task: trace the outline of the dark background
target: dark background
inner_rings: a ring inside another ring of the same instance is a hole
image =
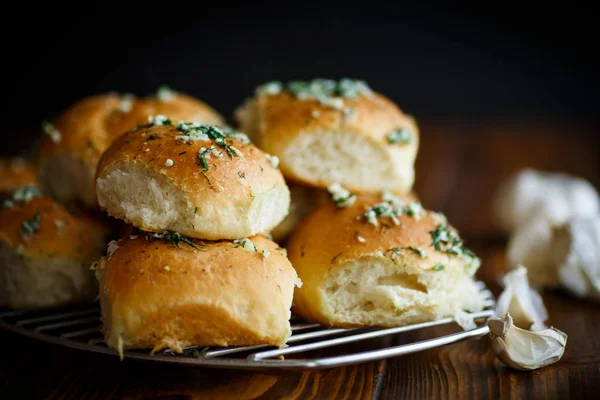
[[[21,150],[35,139],[42,119],[51,119],[75,101],[89,95],[113,90],[141,95],[151,93],[163,84],[201,98],[230,119],[233,110],[260,83],[271,80],[354,77],[367,80],[371,87],[385,94],[418,119],[442,119],[466,121],[531,120],[548,118],[596,123],[600,100],[597,23],[590,9],[562,6],[558,8],[501,4],[491,8],[464,5],[460,7],[400,5],[390,8],[371,8],[326,7],[308,4],[294,9],[274,8],[277,3],[264,2],[256,5],[229,4],[193,11],[190,7],[164,4],[129,13],[116,6],[88,4],[89,9],[41,10],[35,16],[25,10],[5,15],[6,23],[3,28],[5,81],[9,106],[9,129],[2,132],[12,145],[3,147],[3,153]],[[9,24],[15,19],[20,21],[17,28]]]

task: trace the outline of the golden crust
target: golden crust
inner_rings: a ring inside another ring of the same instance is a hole
[[[265,151],[279,157],[281,162],[280,167],[286,178],[303,184],[320,188],[326,188],[334,182],[305,179],[297,175],[293,166],[288,163],[285,156],[285,150],[296,137],[309,133],[316,132],[338,131],[365,137],[387,151],[390,157],[407,157],[414,161],[419,145],[419,129],[413,118],[403,112],[390,100],[381,94],[361,95],[353,99],[344,98],[344,109],[338,110],[321,104],[315,99],[299,99],[286,91],[275,95],[259,94],[247,105],[249,113],[258,113],[252,120],[256,132],[250,132],[251,136],[257,140],[257,145]],[[413,134],[412,143],[403,145],[388,145],[386,135],[397,128],[409,128]],[[365,189],[345,184],[348,189],[360,191]],[[395,187],[388,188],[395,191]]]
[[[105,177],[113,169],[125,164],[140,165],[166,177],[187,196],[187,201],[201,210],[203,204],[212,205],[228,202],[235,204],[240,208],[247,208],[254,198],[276,187],[284,191],[288,191],[287,187],[280,171],[272,165],[263,152],[251,144],[246,144],[236,139],[227,139],[242,155],[229,157],[225,150],[215,145],[216,150],[222,151],[223,156],[219,158],[212,156],[208,161],[209,170],[204,171],[198,155],[202,147],[208,148],[215,143],[211,141],[196,141],[192,140],[185,142],[176,138],[184,134],[173,126],[152,126],[131,131],[117,139],[103,155],[97,169],[96,179]],[[138,221],[130,221],[121,213],[108,209],[110,215],[132,224],[143,230],[152,231],[161,231],[168,228],[145,226]],[[202,231],[202,227],[190,227],[189,231],[179,231],[185,235],[216,240],[224,237],[210,235]],[[174,164],[169,167],[164,164],[169,158]]]
[[[366,257],[381,258],[385,257],[392,258],[396,265],[410,268],[412,272],[417,274],[429,271],[441,264],[446,271],[461,271],[469,265],[468,259],[436,250],[430,232],[435,230],[439,224],[447,225],[446,218],[441,214],[427,211],[417,219],[405,214],[398,217],[400,224],[396,225],[388,218],[379,217],[378,227],[368,223],[363,216],[367,208],[381,202],[381,197],[372,195],[359,195],[354,205],[348,208],[336,208],[333,202],[329,202],[316,210],[306,218],[292,235],[287,246],[289,258],[303,283],[302,287],[296,289],[294,300],[294,312],[308,319],[326,324],[330,323],[321,313],[321,294],[319,293],[322,282],[339,267],[346,263]],[[426,257],[421,257],[418,252],[407,248],[410,246],[425,251]],[[399,249],[398,254],[391,249]],[[449,227],[452,232],[457,233],[453,228]]]
[[[37,197],[26,203],[17,203],[11,207],[5,208],[0,212],[0,239],[7,243],[10,247],[15,248],[22,245],[22,253],[35,258],[55,257],[84,262],[88,262],[98,253],[98,249],[104,245],[104,239],[110,231],[108,225],[94,218],[85,216],[75,216],[46,197]],[[39,231],[32,235],[25,235],[21,233],[21,228],[24,222],[35,216],[39,215]]]
[[[181,242],[177,245],[158,239],[147,240],[145,232],[119,241],[119,247],[112,255],[102,259],[97,275],[100,281],[104,323],[108,344],[115,348],[121,343],[127,348],[152,348],[156,350],[167,346],[179,352],[186,345],[247,345],[266,344],[283,346],[290,332],[289,313],[296,274],[284,253],[275,243],[261,236],[250,237],[259,251],[248,250],[231,241],[207,242],[192,240],[197,249]],[[271,251],[268,257],[262,256],[262,250]]]
[[[11,159],[0,159],[0,192],[9,191],[24,186],[37,184],[37,166],[23,159],[17,158]]]
[[[132,100],[128,111],[122,111],[124,98],[115,93],[110,93],[86,98],[73,105],[58,117],[53,126],[60,134],[60,139],[56,142],[49,136],[45,135],[41,145],[40,154],[40,180],[45,183],[44,169],[47,163],[56,163],[56,158],[69,157],[78,160],[91,171],[89,176],[93,176],[99,158],[115,139],[124,133],[138,126],[148,123],[148,116],[165,115],[176,121],[181,120],[211,124],[222,124],[224,120],[218,113],[205,103],[184,94],[177,93],[170,101],[162,101],[156,98],[136,98]],[[64,182],[67,186],[70,182]]]

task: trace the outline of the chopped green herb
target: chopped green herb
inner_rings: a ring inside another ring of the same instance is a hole
[[[41,191],[37,187],[33,186],[24,186],[17,189],[12,193],[12,197],[3,201],[2,206],[3,208],[12,207],[16,203],[27,203],[33,199],[33,198],[42,196]]]
[[[185,244],[195,249],[200,249],[196,245],[188,239],[184,237],[180,234],[176,232],[169,231],[165,231],[160,233],[147,233],[146,240],[150,242],[154,238],[160,239],[167,242],[174,243],[177,248],[180,248],[179,245],[180,242]]]
[[[373,92],[364,81],[345,78],[338,81],[327,79],[315,79],[311,81],[291,81],[284,85],[279,82],[272,82],[259,86],[256,90],[257,94],[275,95],[283,91],[290,93],[299,99],[314,99],[318,100],[320,104],[337,110],[343,110],[344,106],[344,98],[349,99],[353,99],[361,95],[369,95]]]
[[[427,256],[426,252],[422,249],[411,246],[408,246],[408,249],[416,253],[422,258],[426,258]]]
[[[194,213],[195,215],[198,209],[198,207],[195,207]]]
[[[243,239],[234,240],[234,242],[237,246],[234,247],[236,248],[241,247],[249,251],[258,251],[257,247],[256,246],[250,239],[246,238],[241,238]]]
[[[384,254],[391,253],[392,253],[391,258],[395,265],[396,261],[395,260],[397,256],[403,255],[402,254],[402,249],[404,248],[395,247],[397,248],[391,248],[387,250],[386,250]]]
[[[246,179],[246,177],[245,173],[243,173],[240,171],[238,171],[238,175],[240,179]]]
[[[474,254],[464,246],[464,242],[445,224],[438,224],[435,230],[429,232],[432,238],[432,246],[434,247],[439,251],[453,255],[466,255],[470,257],[474,257]]]
[[[389,144],[408,144],[412,142],[412,134],[409,128],[403,127],[404,128],[399,128],[392,131],[386,135],[387,140]]]
[[[40,222],[40,217],[39,213],[37,213],[29,219],[23,222],[20,228],[20,232],[23,237],[26,237],[37,234],[39,232]]]
[[[433,267],[432,268],[433,271],[441,271],[445,269],[445,266],[442,264],[438,264]]]
[[[334,202],[337,208],[346,208],[352,206],[356,200],[356,195],[350,192],[344,188],[338,183],[334,183],[328,187],[328,191],[331,195]]]

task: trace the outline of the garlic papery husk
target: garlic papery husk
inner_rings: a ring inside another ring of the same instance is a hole
[[[534,287],[538,289],[547,288],[555,288],[559,286],[558,275],[557,277],[555,260],[552,256],[553,228],[545,218],[536,218],[530,222],[520,227],[511,234],[507,246],[507,264],[510,269],[516,268],[520,265],[526,265],[528,272],[529,280]]]
[[[519,265],[518,267],[504,276],[504,282],[505,288],[499,297],[497,303],[495,313],[497,317],[503,317],[508,314],[512,315],[512,319],[517,327],[524,329],[538,330],[545,329],[544,321],[548,319],[548,314],[541,297],[538,293],[529,286],[527,274],[527,269]]]
[[[521,329],[514,325],[509,313],[503,318],[499,318],[493,317],[488,320],[493,349],[499,360],[508,366],[516,369],[525,371],[537,369],[554,363],[560,360],[565,350],[567,339],[567,335],[559,330],[551,328],[533,332]]]
[[[590,218],[570,221],[565,227],[556,230],[553,248],[554,254],[558,268],[558,278],[562,287],[579,297],[600,301],[600,216]]]
[[[547,220],[551,226],[559,226],[574,218],[587,218],[596,215],[600,212],[600,197],[592,185],[584,179],[560,173],[547,173],[525,168],[519,172],[501,185],[494,198],[494,216],[499,226],[507,232],[511,232],[536,217],[541,217]]]

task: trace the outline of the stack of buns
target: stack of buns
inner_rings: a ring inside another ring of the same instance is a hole
[[[215,126],[173,121],[164,116],[150,117],[150,122],[127,133],[115,140],[100,159],[96,174],[96,190],[100,206],[110,215],[133,225],[136,230],[110,245],[108,254],[100,260],[95,268],[100,287],[102,313],[107,344],[121,352],[126,348],[151,348],[155,351],[167,347],[179,352],[187,345],[218,345],[223,346],[264,344],[283,346],[291,333],[289,319],[296,273],[287,259],[285,250],[261,234],[274,228],[288,213],[290,198],[289,191],[280,172],[265,153],[253,146],[244,134]]]
[[[466,326],[473,326],[463,311],[479,311],[484,305],[472,277],[479,265],[479,260],[465,248],[458,234],[441,215],[423,209],[411,191],[414,180],[414,164],[419,144],[419,130],[413,118],[405,114],[389,99],[371,90],[365,82],[348,79],[337,81],[316,79],[311,81],[273,82],[258,87],[253,98],[240,107],[236,114],[242,129],[248,132],[258,146],[278,157],[284,177],[292,182],[292,201],[300,204],[275,233],[278,238],[289,236],[288,245],[289,257],[304,285],[295,292],[293,312],[307,319],[334,326],[392,326],[454,316]],[[326,189],[332,200],[323,200]]]
[[[272,233],[275,239],[283,240],[293,231],[300,220],[316,206],[323,203],[327,197],[323,192],[332,184],[337,183],[352,191],[371,193],[378,193],[383,187],[397,194],[409,193],[414,181],[414,164],[419,144],[419,130],[413,118],[400,110],[394,103],[384,96],[371,90],[365,82],[349,79],[337,81],[317,79],[308,82],[293,81],[286,84],[271,82],[258,87],[253,98],[249,100],[235,112],[241,130],[247,133],[261,149],[278,157],[281,171],[290,183],[292,196],[292,212],[286,221]]]
[[[401,111],[391,100],[371,90],[364,81],[316,79],[308,82],[270,83],[258,87],[254,96],[235,112],[243,133],[223,126],[223,118],[205,103],[164,87],[148,99],[110,93],[85,99],[66,110],[53,124],[46,123],[38,163],[2,161],[4,207],[0,213],[0,305],[26,309],[53,307],[91,299],[99,292],[106,343],[121,353],[128,348],[171,349],[181,353],[186,346],[284,345],[290,335],[290,309],[303,318],[330,326],[395,326],[452,316],[468,325],[465,311],[479,311],[484,305],[472,278],[480,263],[441,214],[423,209],[412,189],[420,134],[414,119]],[[106,245],[113,228],[110,221],[122,220],[120,233]],[[273,241],[269,233],[278,241],[287,240],[288,252]]]

